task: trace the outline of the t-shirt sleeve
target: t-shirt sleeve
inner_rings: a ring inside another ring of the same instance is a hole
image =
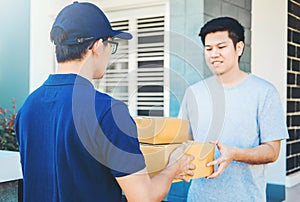
[[[260,107],[259,112],[259,121],[258,119],[259,127],[260,140],[263,144],[263,142],[269,142],[269,141],[285,139],[289,138],[288,132],[285,119],[285,115],[283,109],[282,104],[280,100],[280,96],[277,90],[272,86],[273,87],[269,88],[265,97],[264,101]]]
[[[141,170],[145,168],[145,161],[143,156],[141,152],[137,136],[137,131],[135,123],[129,113],[128,109],[126,105],[122,103],[118,103],[113,105],[106,113],[100,123],[103,133],[107,137],[108,141],[106,145],[103,145],[103,150],[107,165],[110,169],[113,176],[118,177],[125,176],[136,172]]]
[[[181,103],[180,109],[178,114],[178,118],[182,119],[189,120],[188,105],[188,97],[191,97],[190,87],[189,89],[188,87],[184,95],[183,99]],[[189,134],[192,134],[192,129],[190,124],[190,120],[189,122]]]

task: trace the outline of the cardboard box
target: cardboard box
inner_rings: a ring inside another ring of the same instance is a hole
[[[143,154],[145,158],[146,166],[148,172],[151,177],[157,174],[163,170],[167,166],[170,154],[181,144],[156,145],[155,145],[141,144],[140,147]],[[184,153],[192,155],[196,158],[191,162],[196,165],[196,169],[194,171],[194,175],[191,179],[204,177],[212,174],[214,170],[214,166],[207,167],[206,164],[214,159],[214,144],[197,142],[189,142],[189,145]],[[174,180],[175,182],[179,180]]]
[[[186,142],[188,139],[188,126],[189,128],[188,120],[184,120],[175,118],[159,117],[134,117],[134,119],[136,123],[138,134],[138,138],[141,143],[154,144],[162,144],[179,143]]]
[[[205,143],[197,142],[193,141],[189,147],[188,147],[186,152],[184,153],[192,155],[196,158],[191,162],[196,165],[196,169],[194,171],[194,176],[190,178],[192,179],[204,177],[211,175],[214,171],[214,166],[211,166],[207,167],[206,164],[214,160],[214,153],[215,145],[210,143]]]
[[[147,170],[149,174],[151,177],[157,174],[164,169],[167,165],[169,158],[170,154],[179,146],[182,144],[178,144],[158,145],[140,144],[140,148],[144,156]]]

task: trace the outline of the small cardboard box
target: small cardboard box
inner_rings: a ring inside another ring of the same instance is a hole
[[[152,144],[161,144],[180,143],[188,141],[188,126],[189,128],[188,120],[184,120],[176,118],[158,117],[134,117],[135,122],[137,127],[138,135],[139,142],[143,143]]]
[[[188,146],[188,147],[185,153],[191,155],[192,155],[196,158],[191,162],[196,165],[196,169],[194,171],[194,176],[190,178],[192,179],[204,177],[211,175],[214,171],[214,166],[211,166],[207,167],[206,164],[214,160],[214,153],[215,145],[211,143],[206,143],[196,142],[194,141],[190,143],[192,145]]]
[[[151,177],[157,174],[161,171],[167,166],[170,154],[181,144],[156,145],[155,145],[141,144],[140,147],[145,159],[147,171]],[[187,154],[193,155],[196,158],[191,162],[196,165],[196,169],[193,171],[194,175],[191,179],[204,177],[213,174],[214,166],[207,167],[206,164],[214,159],[214,144],[190,141],[185,152]],[[179,180],[174,180],[175,182]]]

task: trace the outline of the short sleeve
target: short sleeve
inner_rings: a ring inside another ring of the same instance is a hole
[[[187,88],[187,89],[184,95],[180,108],[178,116],[178,118],[186,120],[190,120],[189,118],[188,107],[188,97],[192,96],[188,94],[190,94],[190,88]],[[190,121],[189,122],[189,134],[192,134],[192,129],[190,123]]]
[[[182,101],[181,104],[178,116],[178,118],[184,119],[188,119],[187,106],[187,98],[186,100],[187,94],[187,90],[185,93]]]
[[[259,112],[258,122],[259,126],[260,141],[263,142],[267,142],[277,140],[285,139],[289,138],[284,111],[280,100],[280,96],[277,90],[273,86],[268,89],[264,101],[260,107]]]
[[[107,144],[102,146],[102,151],[107,162],[106,161],[107,166],[111,169],[111,173],[116,177],[119,177],[134,173],[141,170],[145,168],[145,163],[144,158],[141,152],[137,136],[137,131],[135,123],[131,117],[129,113],[126,105],[122,103],[118,103],[113,105],[106,113],[100,122],[101,129],[108,140]]]

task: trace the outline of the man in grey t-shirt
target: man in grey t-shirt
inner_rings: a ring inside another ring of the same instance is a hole
[[[206,62],[215,75],[193,85],[187,89],[180,110],[179,117],[190,120],[190,138],[199,141],[215,141],[217,149],[214,161],[207,164],[216,166],[215,172],[206,178],[196,179],[192,181],[188,196],[188,201],[256,201],[260,202],[266,200],[266,193],[265,170],[266,164],[277,160],[280,150],[281,140],[288,138],[288,134],[283,110],[279,94],[272,84],[258,77],[240,70],[239,65],[239,59],[243,52],[244,46],[244,30],[242,26],[237,20],[227,17],[220,17],[210,21],[203,26],[199,35],[204,46]]]

